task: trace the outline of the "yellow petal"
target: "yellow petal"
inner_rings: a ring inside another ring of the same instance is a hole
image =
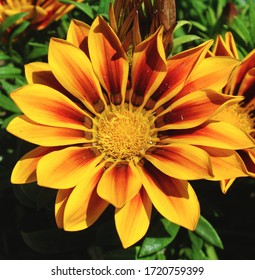
[[[224,88],[224,93],[228,94],[235,95],[238,93],[239,87],[248,71],[255,67],[255,49],[254,49],[245,57],[239,66],[235,68],[233,72],[225,89]]]
[[[150,199],[155,207],[158,211],[163,216],[170,221],[191,230],[194,230],[197,224],[200,214],[200,209],[198,200],[194,191],[190,185],[187,181],[180,180],[172,178],[159,171],[157,168],[150,164],[145,164],[147,165],[143,167],[139,167],[144,187]]]
[[[46,147],[38,147],[25,154],[17,163],[14,168],[12,172],[11,178],[11,182],[14,184],[20,184],[29,183],[33,182],[37,180],[36,172],[36,168],[39,160],[45,155],[55,150],[56,150],[56,148]]]
[[[94,167],[102,160],[102,156],[98,155],[97,151],[91,148],[85,147],[70,147],[59,151],[53,152],[43,157],[38,163],[37,170],[38,184],[43,186],[60,189],[65,189],[73,187],[77,185],[81,178],[84,178],[84,173],[89,171],[93,171]]]
[[[55,217],[56,223],[59,228],[63,228],[64,216],[64,212],[67,201],[73,189],[74,188],[69,188],[71,189],[67,189],[59,190],[56,197],[55,206]]]
[[[162,28],[135,47],[132,63],[132,70],[131,74],[132,84],[132,94],[131,101],[133,105],[137,107],[146,102],[159,86],[165,77],[167,72],[166,58],[164,49],[162,35],[163,37],[163,28]]]
[[[236,151],[221,149],[212,148],[206,147],[202,147],[209,155],[211,160],[213,171],[214,176],[212,180],[219,180],[235,178],[240,177],[248,176],[247,171],[247,170],[243,161],[239,155]]]
[[[210,57],[203,60],[199,65],[192,73],[180,94],[180,96],[184,95],[190,92],[203,89],[211,89],[217,91],[221,91],[228,81],[230,75],[234,68],[239,64],[240,64],[239,60],[233,58],[227,57]]]
[[[167,72],[165,78],[148,101],[145,107],[152,109],[152,108],[156,109],[164,103],[172,99],[183,87],[189,76],[192,72],[197,66],[204,57],[206,53],[212,44],[212,39],[202,44],[197,47],[184,51],[171,57],[167,61]]]
[[[180,179],[188,180],[192,180],[210,178],[213,176],[211,162],[208,154],[203,150],[199,148],[190,145],[175,143],[164,146],[157,146],[147,151],[145,157],[148,160],[154,165],[162,172],[172,177]]]
[[[90,26],[81,21],[72,19],[69,26],[67,34],[67,38],[66,40],[71,43],[75,46],[83,50],[87,56],[89,56],[88,47],[88,36],[90,28]]]
[[[74,144],[85,143],[90,143],[91,141],[85,137],[84,131],[75,129],[65,128],[52,127],[35,123],[24,115],[22,115],[13,119],[9,124],[7,128],[7,131],[20,138],[26,141],[39,145],[48,147],[51,146],[61,146]]]
[[[161,143],[170,143],[175,142],[212,147],[225,149],[236,150],[254,147],[254,140],[242,130],[226,122],[222,122],[212,121],[193,129],[179,130],[168,132],[162,132],[161,136]]]
[[[29,84],[40,84],[45,85],[54,89],[64,94],[68,94],[67,90],[60,84],[53,74],[48,63],[40,62],[33,62],[28,64],[27,64],[23,67],[25,67],[25,72],[26,78]]]
[[[91,27],[88,38],[89,52],[93,67],[94,70],[101,84],[107,92],[111,102],[116,105],[121,104],[124,100],[126,91],[128,76],[128,71],[129,67],[128,60],[126,54],[118,37],[102,17],[98,16],[94,21]]]
[[[96,186],[101,177],[104,170],[104,166],[100,165],[92,170],[88,171],[84,174],[83,180],[75,187],[70,196],[66,204],[64,212],[64,229],[68,231],[76,231],[84,229],[88,227],[94,223],[104,211],[109,204],[98,196],[96,190]]]
[[[90,130],[84,126],[85,118],[89,124],[90,122],[90,128],[92,128],[92,120],[85,111],[81,109],[69,99],[59,92],[47,86],[42,85],[38,84],[34,84],[30,85],[27,85],[11,93],[12,98],[25,115],[35,122],[45,125],[78,129],[88,131]]]
[[[98,185],[97,190],[99,196],[113,205],[119,208],[123,206],[124,204],[138,193],[142,185],[141,179],[137,169],[132,162],[128,163],[121,163],[117,162],[108,168],[104,173]]]
[[[156,127],[157,127],[156,131],[171,129],[182,129],[191,128],[197,126],[201,124],[207,120],[224,104],[224,106],[232,104],[238,102],[240,100],[227,95],[218,93],[212,90],[208,90],[198,91],[188,94],[174,102],[165,110],[159,114],[155,122]]]
[[[130,200],[121,208],[117,208],[115,212],[115,220],[117,231],[121,240],[123,247],[126,248],[133,245],[143,237],[147,231],[150,223],[150,219],[152,207],[151,201],[150,200],[144,189],[141,189],[139,193]]]
[[[105,106],[105,102],[98,79],[96,77],[92,68],[91,62],[83,51],[66,41],[60,39],[52,38],[50,42],[49,51],[49,64],[52,71],[54,75],[61,84],[72,94],[77,98],[83,102],[88,109],[95,113],[104,111]]]

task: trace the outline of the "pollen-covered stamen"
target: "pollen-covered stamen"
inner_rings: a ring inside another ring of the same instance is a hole
[[[97,142],[99,149],[109,157],[113,159],[129,160],[134,157],[138,157],[143,154],[146,150],[152,143],[150,132],[151,132],[151,127],[149,119],[145,117],[142,113],[132,112],[126,110],[119,112],[111,112],[105,117],[98,120]]]
[[[214,118],[214,119],[222,121],[227,122],[236,126],[245,131],[246,133],[251,134],[254,129],[254,116],[255,118],[254,111],[255,110],[254,106],[242,106],[242,104],[235,104],[229,107],[228,107],[222,111],[219,112]]]

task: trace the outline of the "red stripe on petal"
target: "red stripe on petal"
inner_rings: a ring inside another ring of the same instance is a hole
[[[68,42],[60,39],[52,38],[50,42],[49,49],[49,64],[54,75],[61,84],[73,95],[84,103],[86,107],[94,113],[102,112],[105,108],[105,101],[101,89],[99,82],[94,72],[92,67],[91,62],[84,52],[80,49],[76,47]]]
[[[210,47],[213,41],[209,41],[197,47],[183,52],[179,54],[175,55],[167,60],[167,73],[164,79],[160,85],[155,92],[148,101],[146,105],[146,109],[152,109],[157,102],[155,109],[162,105],[164,103],[168,101],[172,98],[183,88],[184,84],[192,71],[196,68],[197,64],[199,64],[201,59],[203,59],[206,53]]]
[[[9,132],[18,137],[24,140],[38,145],[50,147],[48,146],[62,146],[74,144],[87,143],[92,143],[92,136],[89,132],[85,134],[85,132],[81,130],[67,128],[53,127],[48,126],[39,124],[34,122],[25,116],[23,115],[13,119],[9,124],[7,128],[8,132]]]
[[[53,152],[43,157],[39,162],[37,168],[38,185],[54,188],[61,189],[71,188],[75,186],[84,178],[84,174],[89,170],[92,172],[97,164],[102,160],[102,157],[96,149],[84,147],[70,147],[59,151]]]
[[[132,63],[132,73],[131,71],[132,79],[133,94],[131,100],[133,105],[138,107],[152,95],[161,83],[165,76],[167,70],[165,54],[162,39],[163,33],[163,29],[159,29],[157,32],[141,43],[135,47]]]
[[[149,226],[152,207],[152,204],[145,190],[141,188],[140,192],[129,201],[121,208],[116,209],[115,214],[115,220],[117,231],[120,237],[122,244],[124,248],[131,246],[138,241],[144,236],[147,231]]]
[[[74,189],[69,198],[66,204],[64,215],[64,229],[70,231],[76,231],[84,229],[88,227],[94,223],[99,217],[103,212],[109,204],[98,196],[96,189],[96,187],[104,171],[104,165],[101,165],[88,172],[85,172],[83,179]]]
[[[99,196],[110,203],[116,207],[121,207],[129,200],[138,193],[142,185],[139,174],[136,168],[133,163],[118,163],[111,166],[106,170],[101,179],[98,185],[97,189]]]
[[[198,200],[194,191],[190,185],[187,181],[180,180],[172,178],[161,172],[155,167],[151,164],[147,162],[143,167],[140,167],[140,172],[143,182],[144,187],[152,202],[156,209],[167,219],[173,222],[189,229],[194,230],[197,224],[200,214],[200,209]]]
[[[89,57],[88,44],[88,36],[90,28],[90,26],[81,21],[72,19],[70,23],[67,34],[67,38],[66,40],[74,45],[79,48],[83,50],[85,54]]]
[[[212,172],[212,168],[209,156],[205,151],[199,148],[190,145],[182,144],[170,144],[166,146],[157,146],[154,148],[149,149],[146,153],[145,158],[148,160],[160,170],[166,174],[175,178],[189,180],[203,179],[207,178],[212,178],[213,174]]]
[[[121,104],[124,100],[128,77],[128,70],[129,66],[128,61],[126,54],[118,37],[102,17],[98,16],[94,21],[91,27],[88,40],[90,57],[93,65],[93,68],[101,84],[107,92],[112,103],[116,105]]]

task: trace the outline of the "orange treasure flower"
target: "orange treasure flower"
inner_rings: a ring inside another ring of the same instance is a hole
[[[36,29],[40,30],[48,26],[52,22],[60,19],[63,15],[67,13],[74,8],[74,5],[60,3],[59,1],[55,0],[0,0],[0,23],[6,18],[13,15],[24,12],[27,12],[28,14],[25,19],[31,19],[33,25]],[[73,0],[76,2],[82,2],[79,0]]]
[[[72,20],[66,40],[54,38],[50,40],[48,63],[37,62],[26,65],[27,85],[13,92],[11,96],[24,114],[13,119],[8,126],[8,131],[16,136],[39,146],[22,157],[13,170],[11,181],[17,184],[37,181],[40,186],[58,189],[55,205],[55,214],[58,227],[68,231],[76,231],[85,229],[92,225],[109,205],[115,206],[115,221],[117,230],[124,248],[132,245],[144,236],[149,226],[151,213],[153,205],[166,219],[194,231],[200,215],[199,203],[195,193],[188,180],[206,179],[213,180],[227,179],[236,176],[247,176],[245,167],[235,150],[248,148],[254,145],[253,140],[242,130],[230,124],[211,119],[217,112],[240,101],[240,98],[219,93],[226,83],[229,75],[239,62],[235,59],[226,57],[205,57],[213,41],[210,41],[166,59],[163,43],[163,28],[159,28],[156,32],[136,46],[130,61],[117,35],[102,17],[97,17],[90,27],[80,21]]]
[[[216,119],[225,121],[239,127],[252,137],[255,138],[255,127],[254,123],[255,111],[255,49],[249,53],[233,71],[224,90],[224,94],[232,96],[242,96],[244,99],[240,102],[231,106],[219,113],[216,117]],[[237,48],[232,33],[227,32],[225,36],[225,40],[218,34],[212,54],[216,56],[230,56],[239,59]],[[250,176],[255,177],[255,152],[254,148],[238,150],[239,154],[245,164]],[[235,178],[228,180],[222,180],[221,185],[222,191],[225,193],[234,182]]]

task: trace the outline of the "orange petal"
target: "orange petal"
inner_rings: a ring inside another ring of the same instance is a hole
[[[104,173],[98,185],[97,190],[99,196],[103,199],[107,201],[116,207],[120,208],[128,201],[138,193],[142,185],[141,179],[137,169],[132,162],[128,163],[123,163],[117,162],[108,168]]]
[[[92,172],[95,167],[101,160],[102,156],[98,155],[98,151],[92,148],[84,147],[70,147],[59,151],[53,152],[43,157],[39,162],[37,168],[38,185],[59,189],[65,189],[73,187],[77,185],[80,180],[86,180],[85,173]]]
[[[172,178],[161,172],[157,168],[147,162],[144,167],[139,167],[144,187],[150,199],[157,210],[167,219],[172,222],[180,225],[190,230],[194,230],[197,224],[200,214],[200,209],[198,200],[194,191],[190,185],[187,181],[180,180]]]
[[[54,75],[57,79],[70,93],[83,102],[88,109],[95,113],[103,111],[105,107],[105,103],[104,99],[99,82],[95,75],[90,61],[84,52],[80,49],[74,46],[68,42],[60,39],[52,38],[50,42],[49,49],[49,64]]]
[[[165,77],[167,71],[166,60],[162,37],[163,35],[163,30],[162,28],[145,40],[135,47],[132,63],[132,70],[131,74],[133,91],[133,95],[131,99],[132,104],[137,107],[146,102],[159,86]]]
[[[184,51],[172,57],[167,60],[167,73],[164,79],[160,85],[155,91],[155,92],[148,101],[146,105],[147,108],[152,108],[156,109],[164,103],[172,99],[183,87],[190,74],[197,66],[204,57],[206,53],[212,44],[212,40],[207,42],[189,50]],[[156,102],[156,107],[153,106]]]
[[[55,217],[56,223],[59,228],[63,228],[64,214],[65,207],[68,199],[73,189],[74,188],[69,188],[71,189],[67,189],[59,190],[56,197],[55,206]]]
[[[157,146],[154,148],[149,149],[146,153],[145,158],[151,162],[154,165],[162,172],[172,177],[180,179],[189,180],[194,180],[199,179],[210,178],[213,176],[212,172],[212,168],[209,156],[205,151],[199,148],[190,145],[182,144],[178,144],[174,143],[166,146]]]
[[[212,148],[206,147],[202,147],[209,155],[211,160],[213,171],[214,176],[212,180],[220,180],[241,177],[248,176],[247,174],[247,170],[243,161],[239,155],[236,151],[221,149]]]
[[[220,186],[223,193],[225,194],[234,182],[236,179],[237,178],[234,178],[232,179],[221,180],[220,182]]]
[[[227,32],[225,36],[225,42],[220,34],[216,38],[215,44],[212,53],[216,56],[229,56],[238,59],[238,54],[233,36],[231,32]]]
[[[193,71],[183,89],[178,96],[180,97],[188,93],[199,90],[204,89],[211,89],[217,91],[221,91],[223,87],[227,84],[229,77],[234,68],[241,62],[233,58],[227,57],[210,57],[203,60],[195,70]]]
[[[245,165],[248,172],[249,176],[254,177],[255,177],[255,149],[253,148],[249,149],[245,149],[238,151],[238,153],[242,159]]]
[[[238,102],[239,100],[233,99],[233,96],[229,96],[225,94],[221,94],[209,89],[208,90],[198,91],[189,94],[179,99],[171,105],[156,118],[155,124],[157,128],[157,131],[161,130],[174,129],[182,129],[191,128],[197,126],[201,124],[207,120],[224,104],[224,106]]]
[[[225,93],[233,95],[237,94],[239,87],[248,71],[253,68],[255,67],[255,49],[249,53],[243,60],[241,64],[237,67],[234,70],[226,87],[224,90]]]
[[[29,84],[40,84],[45,85],[54,89],[68,96],[71,94],[61,85],[53,74],[48,63],[40,62],[33,62],[28,64],[24,65],[25,71],[25,75],[27,80]]]
[[[36,122],[40,124],[84,130],[88,131],[90,130],[84,126],[85,119],[92,129],[92,120],[85,111],[81,109],[69,99],[59,92],[47,86],[42,85],[38,84],[33,84],[31,85],[27,85],[15,91],[11,95],[11,97],[27,117]]]
[[[96,186],[101,177],[103,171],[105,166],[101,165],[86,173],[84,179],[81,183],[77,185],[72,192],[66,204],[64,212],[64,229],[68,231],[76,231],[84,229],[88,227],[94,223],[104,211],[108,205],[108,203],[100,198],[97,194],[96,190]]]
[[[12,172],[11,178],[11,182],[14,184],[21,184],[35,182],[37,179],[36,172],[36,168],[39,160],[45,155],[57,149],[58,148],[46,147],[38,147],[25,154],[17,163],[14,168]]]
[[[139,193],[130,200],[121,208],[117,208],[115,212],[115,220],[117,231],[121,240],[122,244],[124,248],[131,246],[142,238],[146,233],[148,229],[150,222],[150,218],[151,214],[152,206],[151,202],[147,194],[144,189],[141,189]]]
[[[37,124],[25,116],[23,115],[13,119],[9,124],[7,128],[7,131],[20,138],[24,140],[38,145],[45,146],[61,146],[75,144],[84,143],[88,143],[93,142],[85,138],[84,131],[80,130],[73,129],[67,128],[60,128]]]
[[[161,137],[160,143],[172,143],[173,141],[186,144],[206,146],[225,149],[236,150],[254,147],[254,140],[242,130],[228,123],[222,122],[209,122],[205,124],[193,129],[180,130],[161,132],[160,139]]]
[[[255,68],[252,68],[247,72],[242,81],[237,94],[245,97],[245,98],[244,102],[248,108],[251,103],[251,105],[252,107],[255,101],[254,91],[255,83]],[[250,104],[248,104],[249,102]]]
[[[90,57],[92,62],[93,68],[101,84],[107,92],[109,96],[112,103],[118,105],[124,102],[125,95],[128,77],[128,70],[129,66],[128,61],[126,54],[118,37],[102,17],[98,16],[94,21],[91,27],[88,40],[89,49]]]
[[[73,19],[72,19],[69,26],[67,34],[67,38],[66,40],[71,43],[75,46],[83,50],[85,54],[89,57],[88,46],[88,36],[90,28],[90,26],[81,21]]]

